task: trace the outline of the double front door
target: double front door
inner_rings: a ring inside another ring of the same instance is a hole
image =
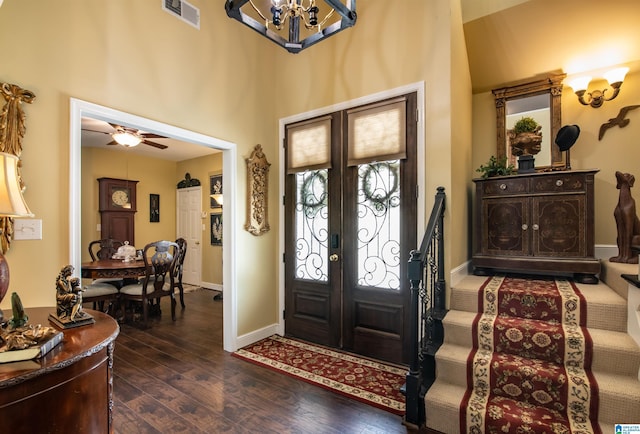
[[[380,359],[405,364],[408,359],[409,286],[406,276],[410,250],[416,247],[417,181],[415,93],[389,100],[340,112],[287,126],[285,143],[287,166],[285,200],[285,333],[290,336]]]

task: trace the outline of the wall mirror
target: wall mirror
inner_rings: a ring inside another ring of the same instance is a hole
[[[533,117],[542,127],[542,143],[540,152],[535,157],[535,171],[561,170],[570,169],[569,151],[562,152],[555,143],[555,138],[561,126],[561,102],[562,82],[567,74],[556,74],[534,81],[517,84],[493,90],[496,108],[497,144],[496,154],[498,158],[507,157],[508,163],[517,167],[517,157],[512,155],[507,130],[512,129],[514,123],[523,117]]]

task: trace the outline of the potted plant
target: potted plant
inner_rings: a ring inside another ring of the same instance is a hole
[[[508,157],[504,156],[499,159],[492,155],[486,165],[482,165],[475,171],[482,173],[481,177],[485,178],[497,176],[504,176],[513,174],[517,171],[513,165],[507,165],[507,158]]]

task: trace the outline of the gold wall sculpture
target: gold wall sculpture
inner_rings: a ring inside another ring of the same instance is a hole
[[[245,159],[247,170],[247,219],[244,228],[252,234],[258,236],[270,230],[268,220],[268,211],[267,207],[268,199],[268,177],[269,169],[271,164],[268,162],[260,144],[257,144],[254,149],[249,158]]]
[[[22,106],[22,102],[31,103],[35,98],[35,94],[16,85],[7,83],[0,82],[0,93],[6,102],[0,113],[0,152],[9,153],[18,156],[18,171],[19,185],[24,193],[25,187],[21,174],[22,160],[21,162],[22,142],[26,129],[25,122],[25,116]],[[6,253],[9,249],[13,234],[13,219],[9,217],[0,217],[0,253]]]

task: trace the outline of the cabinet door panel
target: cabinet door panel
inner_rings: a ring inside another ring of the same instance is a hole
[[[529,255],[529,246],[528,225],[529,219],[527,211],[529,198],[524,197],[514,198],[489,198],[483,201],[483,216],[484,214],[482,233],[485,238],[482,243],[482,254],[517,256]]]
[[[537,197],[533,198],[533,216],[537,216],[533,225],[537,225],[537,229],[533,231],[532,254],[536,256],[571,257],[583,257],[587,255],[585,236],[585,195],[572,195],[562,196],[557,196]]]

